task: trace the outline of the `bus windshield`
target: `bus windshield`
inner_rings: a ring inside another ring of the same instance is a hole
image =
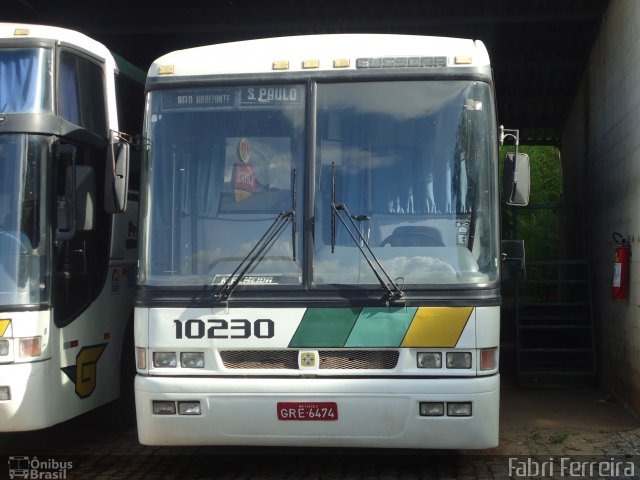
[[[46,168],[49,148],[46,137],[22,134],[0,135],[0,306],[32,305],[47,302],[50,279],[46,277],[47,271],[48,237],[50,230],[46,227],[47,207],[44,201],[46,189]]]
[[[0,113],[46,113],[52,111],[52,88],[51,83],[52,61],[52,49],[38,48],[0,48]]]
[[[314,284],[376,284],[374,274],[359,255],[352,234],[362,243],[367,243],[391,277],[401,284],[485,284],[497,279],[497,219],[495,213],[495,126],[490,88],[486,83],[462,81],[406,81],[400,82],[334,83],[318,85],[316,167]],[[333,203],[346,206],[354,222],[350,233],[329,207]]]
[[[392,81],[370,82],[329,82],[316,84],[314,101],[307,102],[305,85],[257,85],[163,89],[150,92],[146,122],[149,142],[145,241],[141,267],[141,284],[181,286],[224,285],[259,244],[252,266],[241,273],[240,285],[254,289],[272,285],[302,286],[308,278],[310,288],[329,289],[350,287],[380,289],[379,281],[360,250],[365,243],[397,283],[419,289],[435,286],[482,286],[497,280],[498,227],[496,210],[496,134],[492,94],[488,84],[471,81]],[[351,232],[338,220],[332,205],[341,204],[354,222],[356,232]],[[265,236],[281,218],[287,218],[265,246]],[[314,151],[313,168],[304,155]],[[306,112],[307,105],[316,105],[312,115]],[[315,138],[315,149],[304,143]]]
[[[149,284],[192,285],[222,285],[261,240],[282,212],[301,209],[302,201],[296,198],[303,178],[303,138],[305,91],[302,85],[287,86],[214,88],[160,91],[151,93],[151,113],[146,114],[150,133],[150,161],[149,196],[154,203],[147,206],[150,224],[146,245],[146,280]],[[279,229],[266,248],[256,251],[260,256],[241,281],[247,283],[296,285],[302,282],[300,257],[294,253],[301,251],[301,214]]]

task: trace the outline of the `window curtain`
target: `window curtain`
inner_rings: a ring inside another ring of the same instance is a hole
[[[63,54],[61,57],[59,79],[59,96],[58,109],[60,116],[77,125],[81,125],[79,102],[78,69],[77,63],[72,55]]]
[[[42,73],[48,75],[48,71],[42,71],[44,66],[42,57],[45,53],[32,49],[22,49],[18,50],[8,50],[0,51],[0,113],[36,113],[44,111],[44,100],[47,95],[48,77],[42,77]]]

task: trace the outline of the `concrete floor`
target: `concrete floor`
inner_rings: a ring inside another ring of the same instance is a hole
[[[500,440],[500,447],[482,452],[494,455],[617,455],[640,456],[640,420],[607,394],[595,387],[584,385],[527,386],[517,385],[507,380],[502,386]]]
[[[605,476],[611,479],[640,479],[640,422],[619,404],[597,389],[589,386],[528,387],[512,384],[506,376],[502,387],[500,445],[495,449],[453,451],[310,449],[184,447],[180,448],[143,446],[138,443],[136,425],[123,427],[105,426],[100,410],[45,431],[14,434],[0,434],[0,462],[4,463],[11,455],[25,455],[73,461],[73,468],[66,477],[70,480],[91,478],[104,480],[151,479],[291,480],[502,480],[522,478],[577,478],[560,470],[561,462],[620,462],[626,469],[631,461],[634,469]],[[554,463],[553,475],[539,475],[529,470],[521,474],[526,461]],[[8,470],[0,465],[0,479],[7,478]],[[582,474],[579,478],[593,478]]]

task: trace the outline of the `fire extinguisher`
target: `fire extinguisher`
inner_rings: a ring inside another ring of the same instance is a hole
[[[617,244],[615,251],[613,274],[611,293],[613,299],[627,299],[629,291],[629,282],[630,260],[631,253],[628,241],[619,233],[615,232],[613,235],[613,239]]]

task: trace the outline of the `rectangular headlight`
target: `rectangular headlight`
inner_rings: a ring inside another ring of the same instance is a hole
[[[448,402],[447,405],[447,416],[471,416],[472,411],[471,402]]]
[[[0,340],[0,356],[7,356],[9,353],[9,340],[5,339],[1,339],[3,340]]]
[[[452,369],[471,369],[472,356],[470,352],[447,352],[446,357],[446,364],[447,368]]]
[[[40,356],[42,352],[41,347],[41,336],[36,336],[34,337],[24,337],[19,339],[19,353],[20,357],[35,357]]]
[[[422,368],[437,369],[442,367],[442,352],[417,352],[417,367]]]
[[[179,401],[178,404],[178,413],[181,415],[201,415],[201,407],[199,401]]]
[[[419,411],[421,416],[444,416],[444,402],[420,402],[419,407]]]
[[[11,394],[10,387],[8,386],[0,386],[0,401],[4,401],[11,400]]]
[[[159,368],[176,368],[177,364],[176,352],[153,352],[153,363],[154,367]]]
[[[153,401],[153,413],[159,415],[171,415],[176,414],[176,406],[175,402],[171,401]]]
[[[204,368],[204,352],[180,352],[180,358],[181,366],[184,368]]]

